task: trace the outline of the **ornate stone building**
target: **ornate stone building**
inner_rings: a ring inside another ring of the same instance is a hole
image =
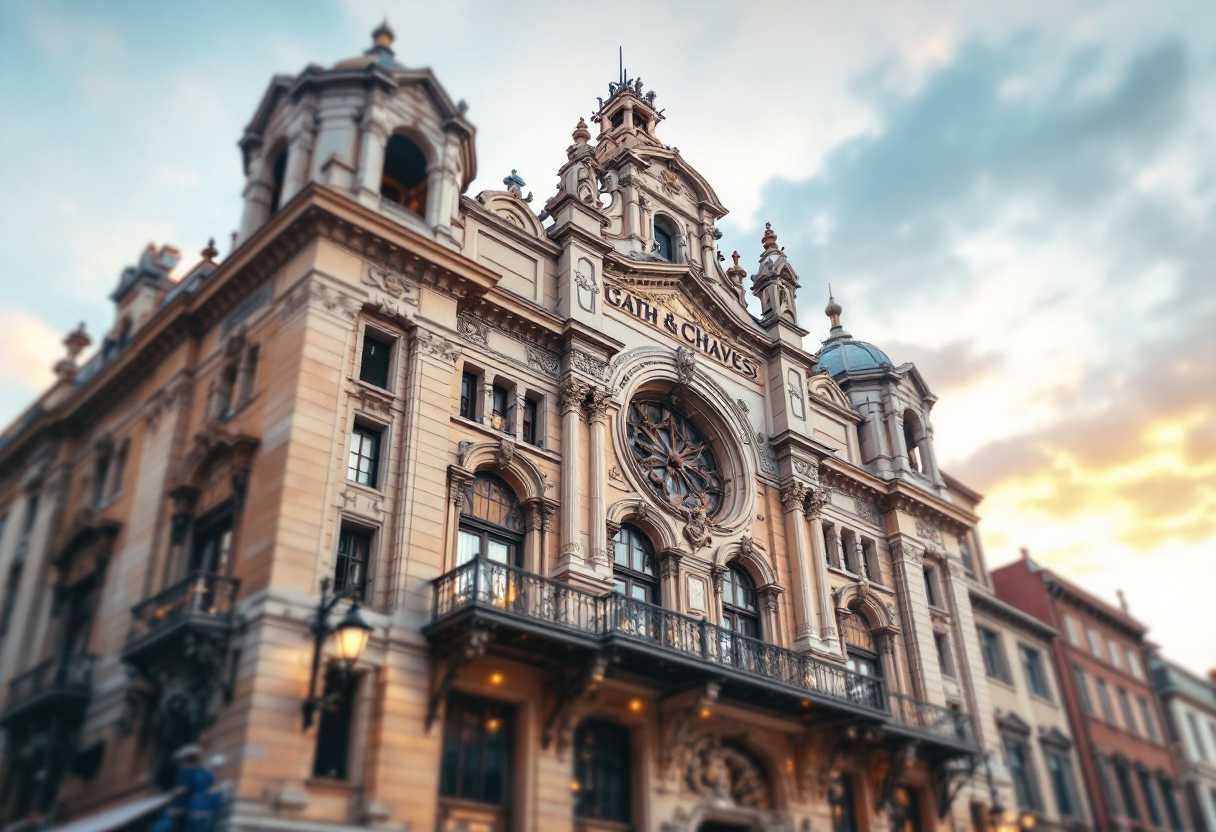
[[[817,352],[806,350],[797,275],[769,227],[756,251],[724,267],[715,224],[728,210],[684,155],[656,138],[664,116],[641,83],[621,75],[587,124],[580,118],[543,210],[514,171],[499,192],[464,193],[477,172],[473,126],[429,71],[401,66],[385,26],[363,57],[273,80],[241,141],[248,181],[238,245],[222,262],[213,246],[182,279],[169,279],[179,253],[150,247],[115,290],[116,320],[92,360],[77,364],[89,336],[72,332],[56,384],[5,432],[0,449],[0,570],[3,582],[3,822],[88,820],[95,831],[133,826],[161,805],[185,747],[197,743],[230,794],[223,821],[232,829],[559,830],[987,829],[991,803],[1015,807],[971,605],[986,590],[973,493],[941,471],[933,448],[932,395],[917,370],[846,334],[832,300],[830,335]],[[343,639],[371,626],[366,647]]]

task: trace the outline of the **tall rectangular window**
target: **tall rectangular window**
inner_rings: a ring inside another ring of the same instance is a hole
[[[1130,699],[1126,690],[1121,687],[1117,687],[1116,691],[1125,725],[1129,733],[1138,734],[1137,726]]]
[[[1147,769],[1137,768],[1137,777],[1146,810],[1152,825],[1158,827],[1162,825],[1162,819],[1151,774]]]
[[[1057,752],[1050,751],[1045,753],[1046,762],[1059,815],[1064,818],[1074,817],[1077,813],[1076,806],[1076,801],[1070,765],[1066,757]]]
[[[326,673],[324,690],[328,705],[321,709],[317,732],[313,771],[314,777],[342,780],[347,780],[349,776],[349,761],[355,697],[358,679],[354,677],[348,684],[344,671],[332,669]]]
[[[10,566],[4,591],[3,606],[0,610],[0,637],[4,636],[7,632],[15,605],[23,570],[23,561],[17,561]]]
[[[828,565],[834,567],[840,568],[839,550],[834,526],[830,524],[823,524],[824,550]]]
[[[995,678],[1009,684],[1011,680],[1000,633],[981,626],[978,631],[986,671],[988,676]]]
[[[1198,756],[1202,761],[1207,762],[1209,758],[1195,713],[1188,710],[1185,714],[1189,732]]]
[[[936,577],[932,568],[926,566],[923,571],[924,588],[927,602],[930,606],[937,607],[941,606],[936,584]]]
[[[971,577],[975,577],[975,569],[974,558],[969,544],[966,538],[960,538],[958,544],[959,546],[960,558],[966,574]]]
[[[374,335],[370,329],[365,329],[363,344],[359,379],[380,388],[387,388],[389,384],[389,377],[391,360],[392,342],[384,338]]]
[[[1133,789],[1130,770],[1126,762],[1120,758],[1115,758],[1113,765],[1117,782],[1126,816],[1137,822],[1140,818],[1139,808]]]
[[[1142,721],[1144,725],[1146,733],[1152,742],[1158,743],[1160,738],[1150,704],[1144,697],[1138,697],[1138,703],[1140,710]]]
[[[1173,783],[1167,776],[1158,775],[1158,783],[1160,787],[1163,801],[1169,821],[1170,828],[1176,832],[1181,832],[1184,828],[1181,813],[1179,808]],[[1216,793],[1213,793],[1213,805],[1216,809]]]
[[[1079,666],[1073,665],[1073,675],[1078,697],[1083,711],[1088,715],[1092,716],[1094,713],[1092,699],[1090,694],[1087,675]]]
[[[476,419],[477,404],[478,376],[474,373],[465,371],[462,375],[461,384],[459,416],[470,419]]]
[[[1050,700],[1051,696],[1042,654],[1039,650],[1023,644],[1019,647],[1022,663],[1028,686],[1033,694],[1042,698]]]
[[[537,423],[538,411],[538,406],[536,401],[530,398],[525,398],[524,402],[521,429],[522,439],[529,444],[538,445],[538,427]]]
[[[955,677],[955,671],[951,649],[948,635],[944,633],[934,633],[934,639],[939,661],[939,666],[943,675],[951,678]]]
[[[1139,680],[1144,680],[1143,668],[1139,657],[1134,648],[1127,651],[1126,657],[1129,669],[1134,677]]]
[[[365,595],[372,540],[372,534],[367,531],[343,526],[340,532],[335,566],[334,585],[335,592],[341,592],[352,587],[352,597],[363,600]]]
[[[1090,653],[1099,659],[1103,658],[1102,651],[1101,641],[1096,631],[1089,627],[1086,627],[1086,635]]]
[[[440,796],[505,807],[512,788],[511,773],[514,709],[507,704],[466,695],[454,694],[449,697],[444,727],[440,776]]]
[[[32,531],[36,522],[39,505],[40,494],[34,492],[28,496],[26,510],[21,537],[22,541],[26,540]]]
[[[1116,669],[1122,670],[1123,666],[1121,656],[1122,652],[1117,642],[1108,638],[1107,641],[1107,650],[1110,662]]]
[[[496,430],[505,431],[509,430],[510,396],[507,388],[497,384],[492,386],[491,405],[492,403],[491,426]]]
[[[212,512],[195,523],[194,536],[187,567],[188,572],[220,573],[225,571],[229,557],[233,536],[233,513],[230,505]]]
[[[381,431],[356,423],[351,434],[351,443],[347,479],[376,489],[378,483],[378,473],[381,437]]]
[[[877,552],[877,548],[873,542],[864,538],[861,542],[862,554],[864,561],[864,566],[866,577],[872,582],[879,585],[883,585],[880,561]]]
[[[916,790],[906,787],[898,787],[893,790],[891,800],[888,806],[888,812],[891,822],[891,832],[922,832],[923,824],[920,805],[919,794]]]
[[[840,532],[841,556],[842,565],[845,570],[855,574],[859,574],[859,568],[856,564],[856,538],[850,530],[845,529]]]
[[[575,817],[598,819],[628,824],[632,821],[630,732],[626,727],[592,718],[581,723],[575,736]]]
[[[831,779],[828,792],[828,800],[831,811],[832,821],[831,832],[857,832],[856,815],[851,776],[842,772],[837,772]]]
[[[1063,616],[1067,638],[1071,645],[1077,647],[1081,647],[1078,626],[1075,620],[1072,616],[1066,614]]]
[[[1100,705],[1104,719],[1111,725],[1117,725],[1117,723],[1111,700],[1108,686],[1105,680],[1097,677],[1096,682]]]
[[[1114,815],[1123,815],[1123,810],[1114,790],[1113,781],[1109,759],[1095,749],[1093,756],[1104,801],[1109,811]]]
[[[1023,741],[1010,737],[1006,737],[1004,743],[1007,760],[1015,788],[1016,797],[1019,808],[1028,811],[1038,810],[1038,801],[1034,781],[1034,776],[1028,750]]]

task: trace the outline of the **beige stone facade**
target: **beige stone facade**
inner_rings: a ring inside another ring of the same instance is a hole
[[[96,357],[79,368],[75,335],[54,388],[5,433],[0,458],[0,562],[4,586],[4,822],[73,820],[153,794],[179,746],[197,741],[230,791],[224,822],[237,830],[370,827],[415,830],[965,829],[1014,797],[1000,765],[991,783],[980,760],[1003,753],[992,714],[1017,711],[1030,725],[1063,730],[1056,715],[988,685],[976,630],[976,496],[938,469],[929,414],[934,398],[916,370],[845,334],[835,302],[824,348],[808,352],[797,306],[798,277],[769,229],[753,273],[717,255],[715,225],[727,209],[683,155],[654,137],[663,117],[639,82],[621,77],[589,126],[580,121],[543,211],[514,175],[503,190],[464,195],[476,172],[474,129],[429,71],[399,66],[385,30],[363,58],[273,81],[242,141],[248,178],[239,246],[219,263],[214,249],[180,282],[167,278],[177,252],[151,248],[115,291],[118,314]],[[323,580],[361,602],[373,635],[350,674],[332,673],[334,644],[326,638],[317,689],[331,694],[306,727],[316,611]]]

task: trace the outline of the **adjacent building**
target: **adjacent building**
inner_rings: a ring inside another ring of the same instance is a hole
[[[1111,606],[1034,562],[1024,550],[1022,558],[990,573],[997,597],[1048,625],[1058,633],[1054,655],[1057,677],[1069,714],[1090,803],[1098,829],[1106,830],[1181,830],[1191,828],[1185,819],[1179,781],[1147,662],[1146,628],[1122,609]]]
[[[1216,832],[1216,681],[1198,677],[1152,651],[1150,655],[1151,674],[1162,705],[1168,734],[1186,795],[1186,801],[1196,832]]]

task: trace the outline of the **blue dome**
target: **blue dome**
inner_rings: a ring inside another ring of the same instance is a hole
[[[819,356],[818,369],[825,370],[835,379],[853,372],[861,372],[879,369],[891,369],[894,365],[885,353],[871,344],[850,339],[840,339],[829,343],[823,347]]]

